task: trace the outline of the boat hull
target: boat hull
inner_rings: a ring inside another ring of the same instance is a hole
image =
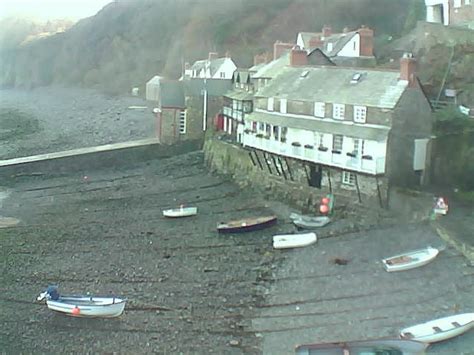
[[[409,270],[423,266],[429,263],[434,260],[439,253],[439,249],[429,247],[427,248],[405,253],[387,258],[382,260],[383,265],[387,272],[393,272]]]
[[[170,218],[177,218],[195,216],[197,213],[197,207],[183,207],[185,208],[180,208],[164,210],[163,212],[163,216]]]
[[[460,335],[474,328],[474,313],[464,313],[466,314],[461,314],[438,319],[410,327],[400,330],[400,337],[403,339],[408,339],[425,342],[426,343],[433,343],[443,341]]]
[[[107,318],[118,317],[123,313],[126,303],[125,299],[116,298],[94,297],[88,297],[64,296],[56,300],[50,299],[46,301],[47,307],[51,310],[71,316],[80,317],[98,317]]]
[[[232,221],[225,223],[219,224],[217,227],[218,232],[223,234],[252,232],[270,227],[276,224],[277,220],[277,216],[270,216],[268,217],[263,217],[252,219],[253,218]]]
[[[328,217],[323,216],[319,217],[309,217],[301,216],[300,218],[294,219],[293,218],[293,222],[298,228],[307,229],[313,229],[320,228],[325,226],[330,222],[330,218]]]
[[[295,248],[307,246],[311,245],[317,241],[317,237],[315,233],[307,233],[305,234],[299,234],[277,235],[273,236],[273,247],[276,249],[282,249]]]
[[[382,353],[398,353],[402,352],[405,355],[418,355],[425,354],[425,350],[428,345],[418,341],[399,339],[382,339],[378,340],[357,341],[341,343],[315,344],[301,345],[296,347],[295,351],[296,355],[310,355],[345,354],[361,354],[365,353],[369,354]]]

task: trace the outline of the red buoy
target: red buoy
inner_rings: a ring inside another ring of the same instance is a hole
[[[327,197],[325,197],[321,199],[321,203],[325,205],[329,205],[330,199]]]
[[[74,315],[78,315],[80,314],[80,310],[76,305],[72,310],[72,314]]]
[[[329,212],[329,208],[328,205],[324,204],[323,204],[321,205],[320,206],[320,213],[325,214],[327,214]]]

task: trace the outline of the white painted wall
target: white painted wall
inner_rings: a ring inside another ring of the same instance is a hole
[[[352,57],[359,57],[360,55],[360,35],[357,33],[337,54],[337,56]]]
[[[297,38],[296,43],[301,49],[305,49],[305,47],[303,39],[301,33],[298,33],[298,34]]]
[[[231,58],[226,58],[224,62],[218,69],[212,78],[215,79],[232,79],[233,74],[234,72],[237,68],[235,64],[232,60]],[[221,71],[225,73],[225,77],[221,77],[220,75]],[[211,75],[209,71],[207,75]]]

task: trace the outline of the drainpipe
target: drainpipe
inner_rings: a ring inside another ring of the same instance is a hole
[[[203,106],[203,131],[206,131],[207,127],[207,81],[205,77],[204,79],[204,92],[203,101],[204,99]]]

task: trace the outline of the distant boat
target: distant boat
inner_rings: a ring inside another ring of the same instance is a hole
[[[296,347],[295,352],[296,355],[359,355],[363,354],[372,355],[378,354],[417,355],[425,354],[425,350],[428,346],[428,344],[412,340],[394,339],[382,339],[378,340],[356,341],[351,342],[335,343],[326,343],[302,345]]]
[[[225,223],[218,224],[217,229],[219,233],[234,233],[247,232],[254,231],[266,228],[276,224],[277,220],[277,216],[266,216],[264,217],[249,218],[243,219],[230,221]]]
[[[38,301],[45,299],[48,308],[54,311],[77,317],[101,317],[105,318],[118,317],[123,313],[127,299],[123,298],[115,297],[101,297],[85,295],[60,295],[57,290],[57,286],[49,286],[46,291],[40,294],[37,298]]]
[[[315,233],[308,233],[304,234],[297,234],[277,235],[273,236],[273,248],[278,249],[295,248],[307,246],[312,244],[317,241],[317,237]]]
[[[197,213],[197,207],[187,207],[181,206],[178,208],[163,210],[163,216],[171,218],[187,217],[196,215]]]
[[[429,263],[438,255],[439,251],[438,249],[432,247],[428,247],[423,249],[411,251],[384,259],[382,261],[385,268],[388,272],[402,271],[420,267]]]
[[[462,334],[474,327],[474,313],[465,313],[441,318],[417,325],[400,330],[400,337],[403,339],[408,339],[420,341],[428,343],[438,342],[452,338]]]
[[[323,227],[328,224],[331,220],[330,217],[324,216],[301,216],[298,218],[293,219],[293,223],[298,227],[304,229],[314,229]]]

